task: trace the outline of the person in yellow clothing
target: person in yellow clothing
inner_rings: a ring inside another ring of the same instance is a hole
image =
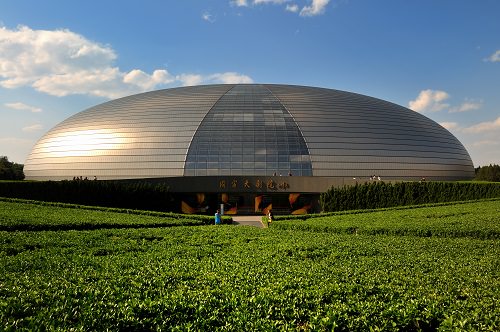
[[[273,217],[272,210],[269,210],[268,213],[267,218],[268,216],[268,225],[270,225],[272,223],[273,219]]]

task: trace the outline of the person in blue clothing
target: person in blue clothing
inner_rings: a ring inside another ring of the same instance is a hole
[[[215,214],[215,225],[217,225],[221,224],[221,217],[220,210],[217,209],[216,213]]]

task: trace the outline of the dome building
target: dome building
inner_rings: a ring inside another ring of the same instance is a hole
[[[225,213],[264,213],[272,206],[275,211],[302,213],[317,210],[317,196],[329,188],[367,180],[374,176],[387,180],[462,180],[474,177],[474,169],[470,156],[462,145],[452,134],[435,122],[416,112],[386,101],[354,93],[314,87],[264,84],[236,84],[185,87],[161,90],[134,95],[106,102],[76,114],[54,127],[37,142],[25,163],[26,178],[33,180],[62,180],[77,177],[104,180],[135,180],[167,183],[171,191],[184,197],[182,207],[183,212],[195,212],[224,203]]]

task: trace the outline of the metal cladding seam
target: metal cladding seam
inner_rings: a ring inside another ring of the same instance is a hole
[[[76,114],[54,127],[37,142],[25,163],[26,179],[55,180],[70,179],[76,176],[118,179],[177,177],[188,175],[271,175],[275,172],[295,171],[299,175],[343,178],[379,175],[386,179],[413,179],[421,177],[444,180],[470,179],[474,176],[473,164],[465,148],[452,134],[435,122],[416,112],[389,102],[359,94],[323,88],[270,84],[236,84],[186,87],[153,91],[109,101]],[[220,133],[219,148],[210,146],[203,135],[217,132],[218,128],[224,128]],[[228,146],[230,150],[224,151],[220,146]]]

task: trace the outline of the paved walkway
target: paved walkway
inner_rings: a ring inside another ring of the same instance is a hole
[[[233,216],[233,223],[237,225],[252,226],[263,228],[263,225],[261,221],[262,220],[262,216]]]

